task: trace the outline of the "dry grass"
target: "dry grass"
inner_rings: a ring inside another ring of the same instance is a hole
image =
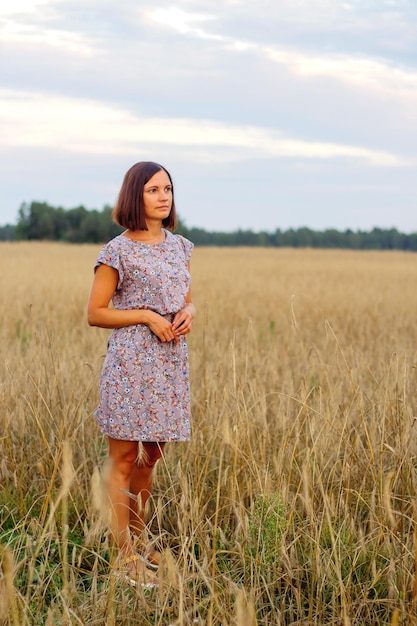
[[[110,548],[100,512],[100,468],[107,447],[92,418],[107,332],[86,327],[85,308],[98,246],[20,243],[0,245],[2,275],[0,423],[0,623],[16,626],[68,624],[103,625],[299,625],[416,624],[416,443],[415,430],[417,267],[415,255],[400,253],[241,249],[196,249],[193,260],[194,297],[200,314],[190,340],[194,431],[191,443],[169,446],[164,464],[159,466],[150,526],[166,550],[160,589],[150,595],[126,587],[109,576]]]

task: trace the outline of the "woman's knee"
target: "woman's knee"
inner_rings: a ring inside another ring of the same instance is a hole
[[[162,456],[165,443],[147,442],[143,442],[142,447],[143,447],[141,457],[139,463],[140,466],[145,466],[153,468],[157,462]]]
[[[137,442],[128,442],[124,441],[110,440],[109,451],[109,457],[113,464],[119,468],[129,472],[137,462],[138,458],[138,446]]]

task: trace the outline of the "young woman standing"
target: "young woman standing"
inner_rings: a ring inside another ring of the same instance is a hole
[[[176,217],[172,179],[167,170],[157,163],[139,162],[129,169],[125,176],[113,214],[114,220],[126,230],[103,247],[98,256],[88,307],[88,324],[112,330],[100,382],[100,404],[95,414],[100,430],[108,436],[109,450],[108,494],[111,506],[111,530],[119,551],[118,570],[132,585],[155,586],[158,578],[153,570],[158,566],[160,554],[144,544],[145,506],[151,493],[153,468],[162,455],[166,442],[190,440],[189,374],[186,335],[191,331],[195,310],[191,297],[189,264],[193,243],[174,233]]]

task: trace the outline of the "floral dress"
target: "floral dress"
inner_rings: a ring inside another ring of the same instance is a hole
[[[188,354],[186,338],[180,335],[179,342],[161,342],[144,323],[113,330],[109,338],[107,352],[102,371],[100,383],[100,403],[95,415],[100,430],[114,439],[151,442],[186,441],[190,439],[190,411]],[[124,235],[119,235],[106,244],[99,253],[95,269],[102,263],[118,270],[118,282],[112,301],[115,309],[150,309],[172,321],[176,312],[185,307],[185,299],[190,287],[190,277],[188,266],[193,246],[191,242],[181,236],[165,231],[165,240],[159,244],[148,244],[133,240]]]

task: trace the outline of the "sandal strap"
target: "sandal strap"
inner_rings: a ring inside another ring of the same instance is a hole
[[[121,560],[117,566],[113,570],[114,574],[122,577],[133,586],[137,586],[138,585],[144,588],[153,588],[158,586],[158,580],[153,572],[144,566],[142,571],[133,572],[129,572],[126,568],[127,565],[142,560],[139,554],[133,554]]]
[[[138,554],[134,554],[130,556],[129,556],[124,559],[123,558],[122,564],[128,564],[135,561],[140,560],[140,556]]]

